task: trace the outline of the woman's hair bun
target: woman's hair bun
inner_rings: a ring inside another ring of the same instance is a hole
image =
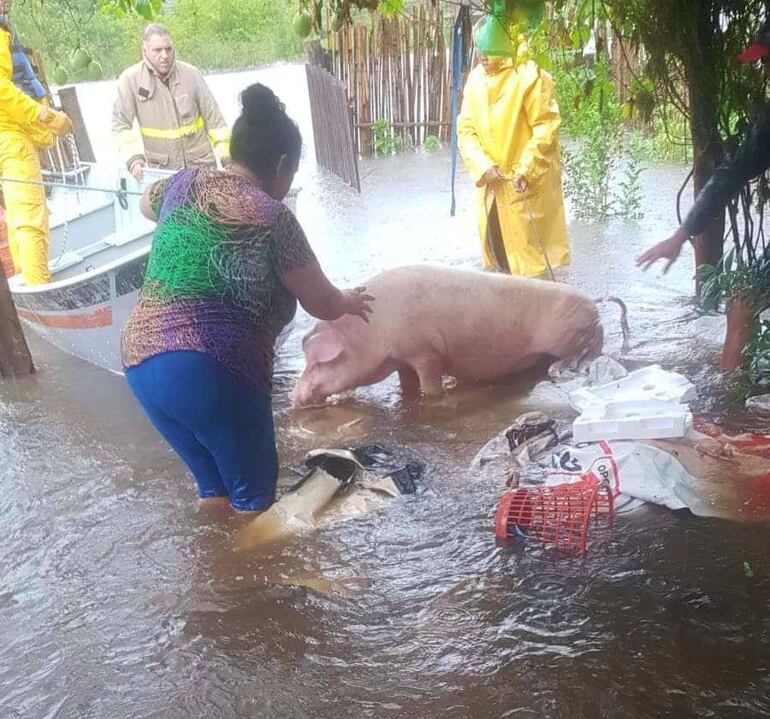
[[[259,83],[255,83],[246,88],[241,95],[241,101],[245,118],[249,124],[260,124],[269,119],[277,114],[285,114],[285,106],[278,98],[271,89]]]
[[[259,178],[274,179],[282,156],[286,156],[294,170],[298,166],[302,147],[301,135],[295,122],[286,114],[284,105],[269,87],[259,84],[253,84],[243,90],[241,94],[242,112],[233,125],[230,147],[232,161],[247,168]]]

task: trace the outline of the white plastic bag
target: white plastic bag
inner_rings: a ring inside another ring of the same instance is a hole
[[[687,492],[694,479],[676,459],[673,455],[649,445],[631,441],[603,442],[579,447],[566,447],[551,456],[551,468],[546,480],[547,486],[590,479],[606,480],[616,498],[622,501],[622,495],[668,507],[675,511],[689,506],[679,497],[680,493]]]

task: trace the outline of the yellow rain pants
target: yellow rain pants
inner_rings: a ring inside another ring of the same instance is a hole
[[[40,105],[25,94],[13,84],[13,76],[10,34],[0,27],[0,177],[38,182],[42,182],[41,170],[35,146],[45,147],[52,144],[53,136],[50,130],[39,121]],[[43,284],[51,280],[48,265],[49,226],[44,187],[13,182],[0,182],[5,204],[9,247],[14,264],[27,285]]]
[[[486,269],[500,269],[486,226],[495,202],[503,248],[511,274],[534,277],[548,273],[546,254],[552,268],[569,264],[570,256],[563,202],[558,140],[560,118],[550,75],[530,61],[516,66],[513,60],[507,60],[497,72],[488,75],[481,64],[473,69],[466,83],[457,128],[460,154],[473,180],[477,182],[495,164],[507,178],[523,175],[528,183],[528,190],[520,195],[509,181],[478,189],[478,206],[483,264]]]
[[[49,225],[45,194],[43,186],[21,184],[14,182],[1,182],[5,206],[9,248],[16,271],[21,273],[26,285],[44,284],[51,280],[48,266]],[[22,134],[8,131],[0,132],[0,176],[15,179],[42,182],[41,170],[36,150],[32,142]]]

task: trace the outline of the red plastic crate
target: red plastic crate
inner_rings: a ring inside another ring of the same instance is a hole
[[[592,525],[601,522],[611,524],[613,517],[613,497],[609,486],[605,483],[584,481],[579,483],[558,485],[549,487],[543,486],[513,489],[505,493],[499,502],[496,514],[495,536],[498,540],[523,539],[533,540],[566,552],[583,553],[587,551],[589,531]]]

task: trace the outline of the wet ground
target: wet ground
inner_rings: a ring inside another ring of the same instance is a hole
[[[32,340],[39,373],[31,379],[0,386],[0,535],[5,543],[0,562],[0,716],[9,718],[154,717],[760,717],[770,712],[769,527],[680,516],[651,506],[619,519],[611,533],[598,533],[585,559],[563,559],[534,549],[510,552],[494,545],[492,515],[504,483],[481,479],[467,468],[478,448],[531,404],[526,395],[532,381],[458,390],[437,402],[405,405],[391,380],[323,410],[290,411],[286,395],[302,366],[299,340],[311,321],[302,315],[277,364],[275,405],[279,450],[284,466],[296,465],[309,448],[375,442],[405,451],[426,464],[423,491],[375,513],[246,560],[231,553],[232,520],[200,510],[184,468],[148,426],[122,380]],[[449,218],[449,154],[445,151],[370,162],[362,166],[363,193],[359,196],[314,168],[310,147],[300,178],[299,216],[324,267],[336,283],[353,286],[381,269],[414,262],[480,267],[469,181],[459,176],[459,216]],[[715,367],[719,347],[694,332],[689,256],[666,277],[635,270],[632,258],[671,229],[671,208],[682,168],[646,170],[645,220],[570,226],[575,261],[560,277],[596,295],[617,294],[629,305],[633,347],[623,360],[631,367],[656,362],[689,375],[702,393],[695,409],[734,428],[770,429],[729,404],[729,393]],[[610,355],[619,356],[619,325],[614,307],[602,309]],[[260,73],[280,93],[288,80],[301,87],[301,70],[281,68]],[[244,74],[214,85],[224,104]],[[307,110],[300,93],[289,101],[306,129]]]

